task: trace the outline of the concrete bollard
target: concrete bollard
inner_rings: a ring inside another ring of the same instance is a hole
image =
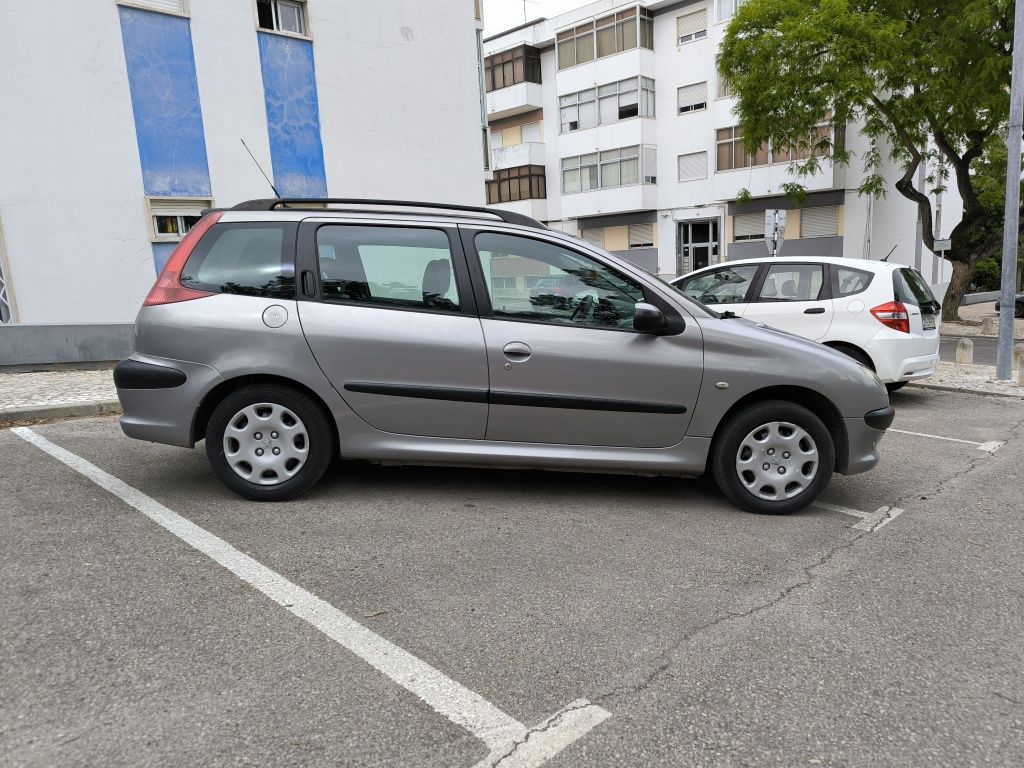
[[[981,331],[982,335],[993,335],[996,333],[995,318],[987,316],[982,319],[982,327]]]
[[[1017,369],[1024,365],[1024,343],[1018,343],[1013,346],[1012,361],[1013,369]]]
[[[965,364],[969,365],[973,364],[973,351],[974,345],[972,340],[968,338],[961,338],[956,344],[955,361],[958,364]]]

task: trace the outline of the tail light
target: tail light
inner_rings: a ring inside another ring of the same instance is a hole
[[[872,308],[870,312],[880,323],[894,330],[910,334],[909,314],[905,305],[901,302],[897,301],[893,301]]]
[[[185,236],[172,253],[144,302],[143,306],[153,306],[186,301],[210,296],[215,294],[188,288],[180,284],[181,273],[189,257],[198,243],[209,229],[221,219],[223,212],[216,212],[203,217]]]

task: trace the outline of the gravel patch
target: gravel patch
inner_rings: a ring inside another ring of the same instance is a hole
[[[996,370],[994,366],[976,365],[965,365],[940,361],[935,374],[918,382],[911,382],[920,386],[935,386],[945,388],[1005,395],[1015,395],[1024,398],[1024,387],[1017,384],[1017,377],[1010,381],[1001,381],[996,378]]]

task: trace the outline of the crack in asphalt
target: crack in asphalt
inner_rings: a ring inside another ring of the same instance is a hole
[[[500,764],[514,755],[519,748],[529,742],[532,736],[543,733],[560,724],[566,715],[574,711],[580,710],[593,705],[592,701],[581,701],[574,705],[566,707],[544,722],[527,730],[523,737],[514,741],[507,751],[490,764],[492,768],[498,768]]]
[[[891,510],[912,500],[920,500],[922,496],[929,498],[933,495],[939,493],[949,484],[967,475],[993,457],[990,453],[970,460],[967,467],[942,480],[932,490],[906,495],[890,505],[886,515],[872,526],[870,530],[861,532],[829,550],[815,562],[803,568],[805,577],[778,592],[774,597],[745,611],[729,613],[718,617],[689,631],[669,647],[659,653],[664,660],[659,664],[637,684],[615,686],[611,691],[593,697],[593,703],[602,703],[621,696],[634,695],[648,688],[673,665],[672,655],[691,640],[726,623],[743,620],[772,609],[787,599],[795,592],[814,583],[818,576],[815,571],[828,563],[838,554],[853,547],[856,543],[892,519]],[[1024,416],[1010,427],[1006,442],[1019,436],[1019,431],[1024,425]]]

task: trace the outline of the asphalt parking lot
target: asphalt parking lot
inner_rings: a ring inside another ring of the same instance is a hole
[[[0,593],[0,765],[525,766],[1011,766],[1024,764],[1024,439],[1024,408],[1019,400],[907,388],[892,396],[898,417],[883,443],[883,462],[869,474],[835,478],[820,504],[789,517],[758,517],[731,508],[709,482],[574,474],[389,467],[340,462],[328,481],[300,500],[271,506],[241,501],[215,481],[203,454],[122,438],[114,417],[0,431],[0,574],[5,588]]]

